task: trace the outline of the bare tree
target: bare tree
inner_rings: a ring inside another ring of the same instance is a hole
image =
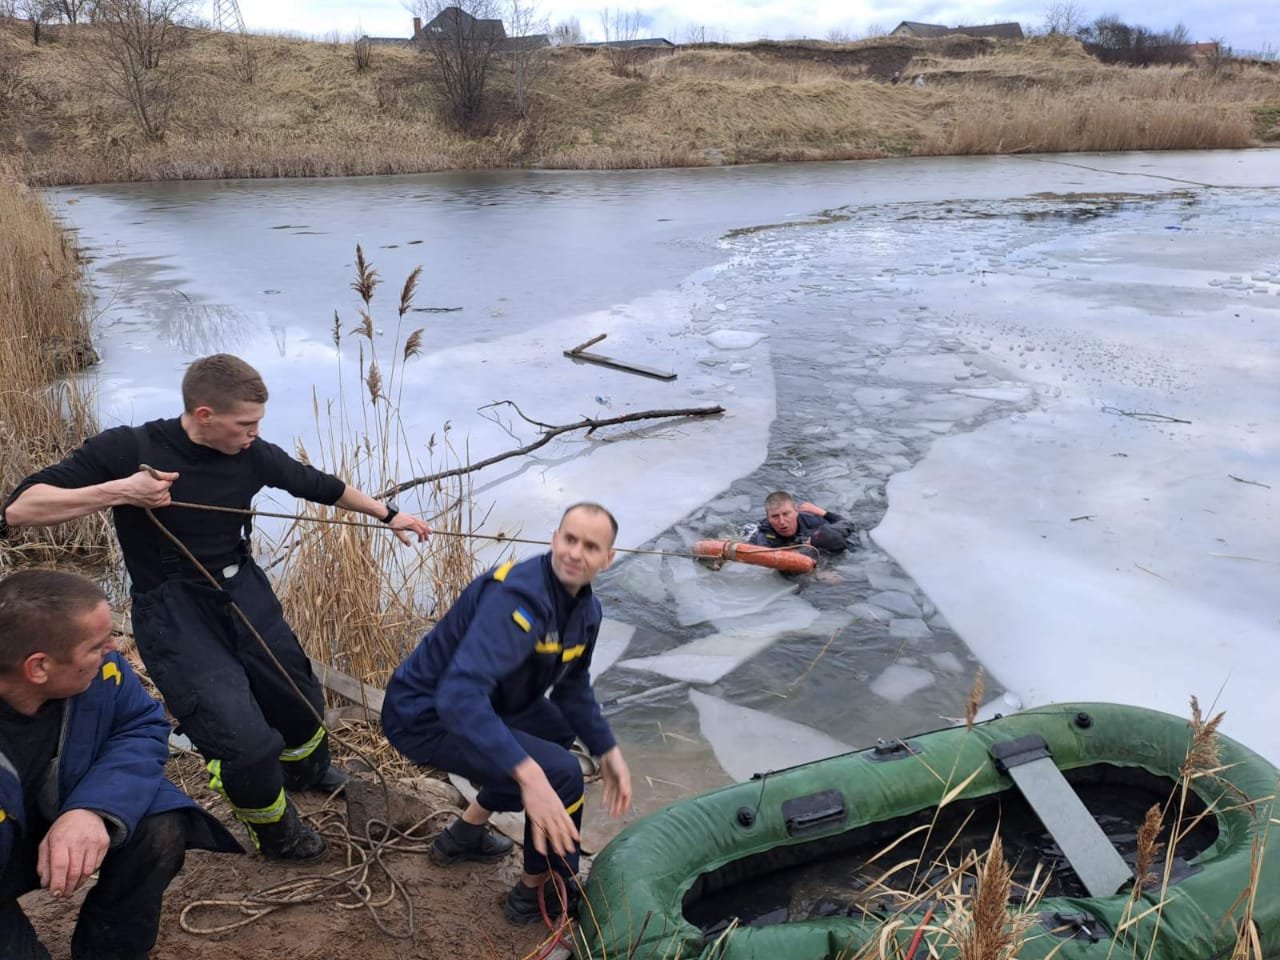
[[[364,72],[371,68],[373,56],[373,45],[368,35],[362,35],[355,38],[352,42],[353,58],[357,73]]]
[[[70,24],[75,25],[82,19],[87,17],[91,10],[91,0],[57,0],[56,5],[61,15]]]
[[[168,128],[172,111],[183,89],[188,67],[188,48],[187,23],[197,0],[99,0],[94,6],[97,42],[91,52],[102,69],[95,80],[107,93],[130,109],[147,139],[154,141],[162,140]]]
[[[548,23],[532,0],[507,0],[507,24],[511,33],[505,46],[512,73],[513,100],[516,112],[522,117],[527,116],[530,93],[546,71],[549,63],[548,52],[549,48]]]
[[[33,44],[38,47],[41,41],[43,25],[57,18],[59,12],[56,4],[47,0],[18,0],[15,11],[19,18],[28,20],[32,31]]]
[[[1086,14],[1083,8],[1072,0],[1054,0],[1045,9],[1043,24],[1043,30],[1045,34],[1052,35],[1075,36],[1086,23]]]
[[[631,42],[637,39],[643,18],[639,10],[626,11],[616,8],[605,8],[601,13],[601,23],[604,31],[605,43],[604,49],[608,58],[611,72],[618,77],[627,77],[636,75],[636,54]]]
[[[584,39],[583,31],[577,18],[572,17],[556,24],[551,30],[549,36],[550,41],[553,46],[568,46],[582,43]]]
[[[483,117],[488,76],[505,42],[505,30],[497,14],[497,0],[418,0],[411,9],[423,19],[424,25],[418,39],[419,47],[434,65],[435,72],[432,79],[447,114],[458,129],[473,130]]]

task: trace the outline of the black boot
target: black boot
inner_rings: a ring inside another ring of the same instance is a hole
[[[293,804],[289,802],[281,819],[274,823],[248,825],[257,842],[260,851],[267,859],[297,864],[308,864],[322,860],[327,851],[327,844],[322,837],[302,821]]]
[[[520,925],[535,923],[542,919],[542,912],[538,899],[538,888],[527,886],[522,880],[517,882],[509,892],[504,905],[504,914],[510,923]],[[554,921],[564,912],[556,884],[546,880],[542,885],[544,900],[548,918]],[[566,887],[567,911],[570,918],[576,917],[579,899],[578,880],[565,878]]]
[[[440,866],[447,866],[464,860],[491,861],[503,859],[513,849],[513,842],[510,838],[495,834],[485,825],[473,825],[459,819],[437,837],[429,851],[431,861]]]

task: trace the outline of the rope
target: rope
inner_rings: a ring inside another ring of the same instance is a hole
[[[401,832],[384,822],[371,818],[365,825],[365,837],[353,837],[344,818],[337,811],[322,809],[306,816],[328,841],[334,841],[343,851],[348,865],[328,873],[292,878],[236,898],[210,898],[193,901],[183,909],[178,920],[185,933],[202,936],[218,935],[245,927],[281,909],[298,905],[331,902],[344,909],[365,909],[381,932],[395,939],[413,939],[416,927],[411,896],[383,857],[388,852],[426,852],[427,840],[413,833],[437,817],[454,815],[452,811],[438,811]],[[362,750],[327,727],[321,714],[315,709],[239,605],[231,600],[228,605],[330,739],[354,753],[374,776],[383,793],[385,809],[391,811],[390,789],[384,775]],[[340,518],[327,518],[173,501],[170,507],[391,530],[383,525]],[[538,887],[539,910],[551,934],[543,958],[556,946],[570,946],[564,939],[570,927],[564,881],[552,871],[552,885],[562,906],[560,924],[553,924],[546,905],[545,886]],[[180,539],[161,523],[151,508],[142,508],[153,525],[215,589],[226,594],[225,588],[204,566]],[[549,541],[494,535],[433,530],[433,535],[549,546]],[[233,910],[242,914],[237,919],[212,926],[198,926],[189,916],[198,910]],[[379,912],[399,900],[405,912],[404,931],[391,929]],[[706,559],[697,555],[667,551],[615,548],[626,553]],[[389,888],[379,899],[375,898],[372,877],[376,867],[385,877]],[[770,548],[781,553],[798,547]]]
[[[319,517],[296,514],[202,504],[178,501],[171,501],[169,507],[224,513],[254,517],[264,517],[325,524],[343,525],[376,530],[388,530],[392,529],[382,524],[341,518]],[[551,541],[510,536],[505,534],[493,534],[440,530],[432,530],[431,536],[486,540],[504,543],[550,546]],[[714,559],[730,559],[724,556],[710,557],[692,553],[634,548],[614,547],[616,552],[640,555],[648,555],[701,560]],[[762,547],[755,553],[804,551],[808,544],[797,544],[783,547]]]
[[[412,897],[383,858],[387,850],[426,850],[425,840],[411,834],[430,820],[453,811],[439,811],[405,831],[394,830],[390,825],[371,818],[365,825],[365,838],[352,837],[341,815],[331,809],[324,818],[309,817],[322,832],[337,839],[344,851],[348,866],[324,874],[296,877],[246,895],[239,899],[204,899],[186,905],[179,918],[183,931],[197,935],[213,935],[244,927],[284,907],[308,903],[333,902],[347,909],[367,909],[378,928],[392,938],[412,939],[415,929]],[[374,763],[360,748],[328,729],[321,714],[308,700],[240,606],[231,599],[229,606],[322,729],[335,741],[354,753],[373,774],[383,793],[386,811],[391,809],[389,785]],[[225,593],[225,589],[180,540],[161,523],[150,508],[143,508],[148,518],[195,569],[218,590]],[[199,927],[188,918],[193,911],[207,908],[239,910],[243,915],[239,919],[212,927]],[[391,930],[378,912],[398,900],[402,903],[406,918],[404,931]],[[375,900],[370,878],[375,865],[385,876],[390,889],[379,899]],[[380,828],[381,840],[374,840],[375,828]]]

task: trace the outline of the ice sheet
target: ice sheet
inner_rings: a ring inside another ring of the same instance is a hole
[[[786,634],[803,631],[819,618],[819,611],[806,601],[794,596],[783,596],[759,612],[744,616],[713,621],[716,632],[656,656],[623,660],[621,666],[658,673],[682,681],[707,684],[716,682],[748,659],[757,655]]]
[[[780,769],[849,752],[852,747],[818,730],[756,710],[731,704],[721,699],[696,691],[690,691],[690,700],[697,710],[703,736],[711,744],[717,761],[729,776],[738,781],[746,781],[755,773]]]

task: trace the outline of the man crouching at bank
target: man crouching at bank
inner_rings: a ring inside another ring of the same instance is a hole
[[[513,924],[539,921],[538,889],[554,870],[564,878],[571,914],[577,901],[578,841],[585,797],[582,767],[569,749],[576,734],[599,760],[606,804],[616,818],[630,806],[631,786],[628,768],[590,687],[589,668],[603,614],[589,584],[612,563],[617,524],[612,514],[599,504],[579,503],[566,510],[554,535],[550,553],[517,563],[514,559],[476,579],[394,674],[387,690],[381,718],[387,739],[408,759],[465,777],[480,789],[476,799],[435,841],[429,856],[438,864],[501,859],[512,849],[512,842],[489,831],[487,823],[492,811],[526,811],[522,877],[507,897],[504,913]],[[558,898],[549,892],[545,899],[551,916],[562,912]]]
[[[27,570],[0,580],[0,954],[7,960],[50,960],[17,899],[38,887],[68,899],[98,870],[99,878],[84,900],[70,945],[71,960],[146,960],[156,941],[164,891],[181,868],[187,847],[242,853],[234,837],[164,777],[170,727],[159,704],[147,694],[125,660],[115,652],[110,609],[100,588],[80,576],[49,570]]]

